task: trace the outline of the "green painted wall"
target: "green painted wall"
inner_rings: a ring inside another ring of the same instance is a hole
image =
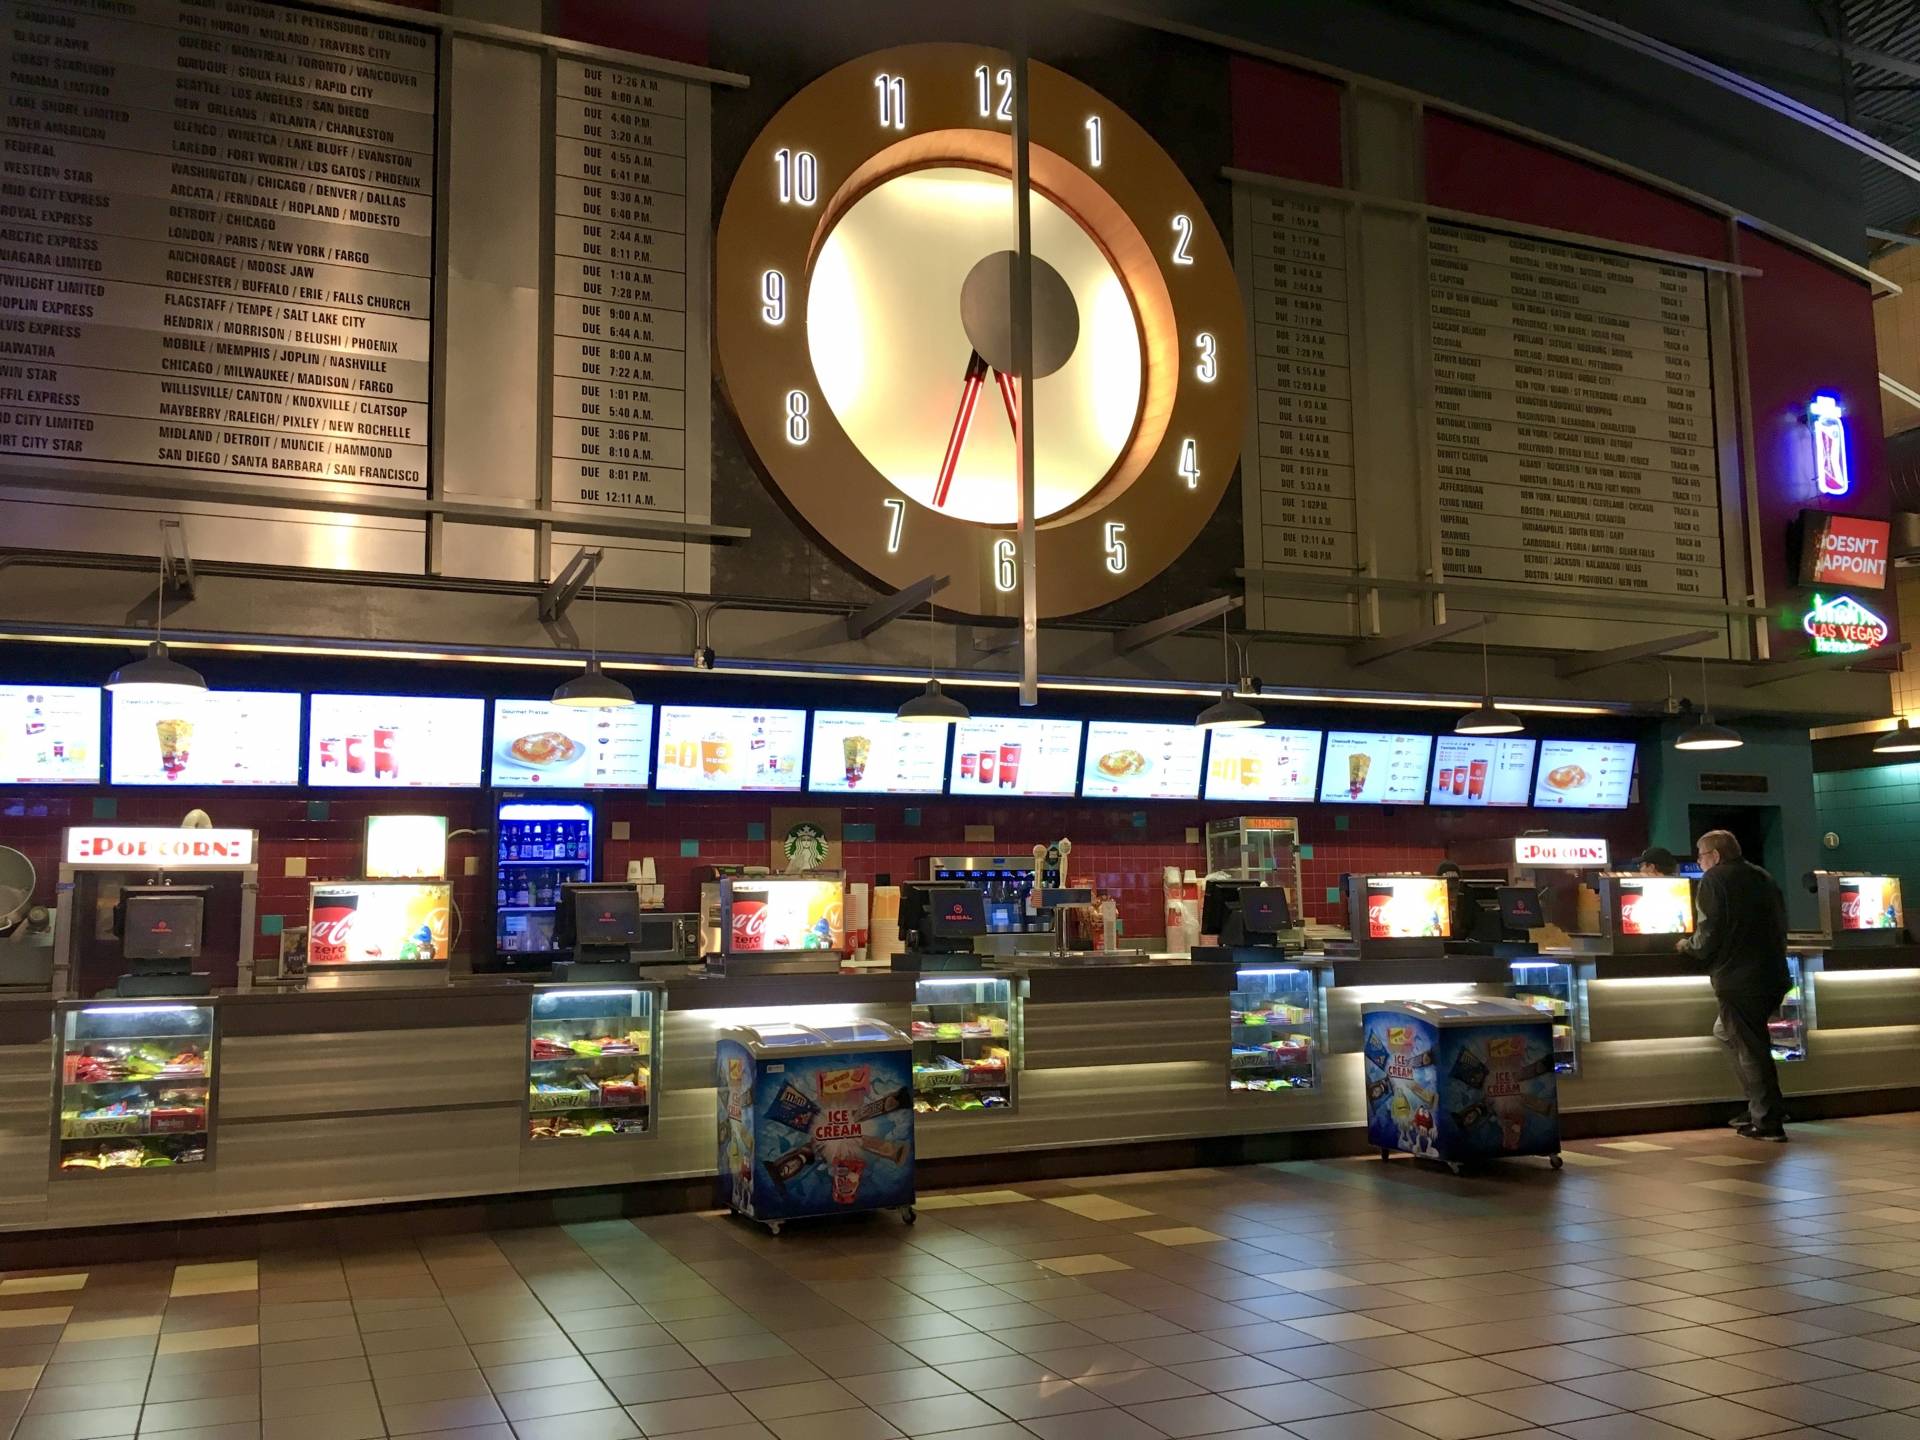
[[[1814,778],[1822,833],[1833,831],[1841,840],[1837,850],[1821,850],[1823,869],[1862,869],[1871,873],[1891,873],[1901,878],[1903,895],[1920,895],[1920,816],[1920,762],[1815,774]]]
[[[1651,843],[1664,845],[1683,857],[1690,855],[1697,835],[1694,808],[1761,808],[1765,836],[1763,853],[1755,858],[1779,881],[1788,903],[1790,925],[1801,930],[1816,925],[1816,898],[1802,887],[1801,876],[1823,864],[1820,837],[1826,827],[1816,806],[1811,742],[1805,727],[1772,727],[1742,719],[1737,727],[1745,742],[1739,749],[1706,752],[1676,751],[1671,744],[1687,724],[1680,720],[1663,721],[1657,738],[1644,746],[1641,757],[1641,787],[1648,812]],[[1767,791],[1760,794],[1709,792],[1700,787],[1702,773],[1767,776]]]

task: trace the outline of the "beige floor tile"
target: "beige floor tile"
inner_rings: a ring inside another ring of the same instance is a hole
[[[87,1272],[11,1277],[0,1281],[0,1296],[76,1291],[85,1287],[89,1277]]]
[[[203,1264],[183,1265],[176,1268],[169,1294],[174,1297],[218,1294],[259,1289],[258,1261],[244,1260]]]
[[[1133,1266],[1104,1254],[1092,1253],[1043,1259],[1039,1263],[1047,1269],[1066,1276],[1077,1276],[1131,1270]],[[1051,1312],[1058,1313],[1052,1305],[1042,1305]]]
[[[1154,1212],[1101,1195],[1087,1194],[1075,1196],[1050,1198],[1044,1203],[1090,1220],[1109,1221],[1146,1217]]]
[[[160,1336],[158,1353],[162,1355],[180,1354],[257,1345],[259,1340],[259,1325],[244,1325],[165,1333]]]

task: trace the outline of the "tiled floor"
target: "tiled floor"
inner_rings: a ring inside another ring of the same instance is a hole
[[[1466,1179],[1408,1161],[1355,1160],[1118,1177],[923,1197],[915,1228],[887,1215],[790,1230],[781,1239],[717,1214],[453,1236],[428,1212],[397,1242],[392,1223],[314,1221],[315,1248],[210,1264],[127,1264],[0,1278],[0,1427],[16,1439],[351,1440],[395,1434],[465,1440],[600,1440],[688,1435],[704,1440],[1131,1440],[1225,1435],[1237,1440],[1466,1440],[1486,1436],[1619,1440],[1920,1437],[1920,1115],[1797,1126],[1790,1147],[1757,1146],[1719,1130],[1577,1146],[1564,1173],[1524,1160]]]

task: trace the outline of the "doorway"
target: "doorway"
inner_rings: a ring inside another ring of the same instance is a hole
[[[1722,806],[1694,805],[1689,807],[1688,859],[1699,836],[1710,830],[1720,829],[1733,833],[1747,859],[1766,868],[1780,881],[1786,860],[1781,809],[1776,806]]]

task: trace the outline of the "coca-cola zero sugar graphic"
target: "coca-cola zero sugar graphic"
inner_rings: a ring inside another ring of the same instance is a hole
[[[308,964],[313,965],[338,965],[348,963],[351,938],[360,898],[356,892],[315,895],[311,916],[308,944]]]

